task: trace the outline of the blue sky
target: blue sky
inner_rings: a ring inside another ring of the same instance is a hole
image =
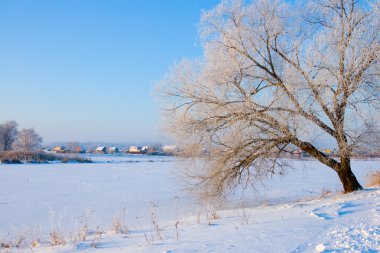
[[[160,130],[160,113],[156,99],[152,95],[155,83],[163,77],[170,66],[183,58],[193,58],[202,54],[202,49],[198,40],[197,27],[202,9],[210,9],[219,2],[214,0],[90,0],[36,0],[1,0],[0,8],[0,123],[9,120],[16,120],[21,128],[33,127],[47,141],[126,141],[130,142],[161,141],[164,135]]]

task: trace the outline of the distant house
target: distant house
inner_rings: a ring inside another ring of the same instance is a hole
[[[142,148],[143,147],[134,146],[130,146],[129,151],[128,149],[128,153],[135,154],[141,154],[143,153]]]
[[[333,150],[328,148],[327,148],[322,151],[328,156],[334,155],[333,154]]]
[[[106,154],[107,152],[107,147],[103,146],[99,147],[97,147],[94,151],[94,153],[102,154]]]
[[[65,153],[66,151],[66,147],[64,146],[57,146],[53,148],[52,151],[56,153]]]
[[[119,148],[117,147],[109,147],[108,150],[109,155],[110,154],[119,153]]]
[[[85,153],[86,151],[87,150],[83,147],[78,146],[74,147],[74,148],[73,152],[78,153]]]
[[[293,150],[291,153],[294,157],[299,158],[303,157],[302,156],[302,150],[298,149],[299,150]]]
[[[151,149],[152,151],[152,148],[148,146],[144,146],[141,148],[141,152],[143,152],[145,154],[149,152]]]

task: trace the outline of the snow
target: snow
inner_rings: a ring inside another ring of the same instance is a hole
[[[75,252],[158,252],[295,252],[380,252],[380,189],[373,188],[345,195],[341,194],[340,182],[334,172],[314,161],[292,161],[293,167],[285,177],[275,177],[264,185],[258,185],[256,193],[248,191],[243,198],[238,193],[226,204],[218,208],[198,203],[195,197],[182,190],[183,186],[178,171],[183,162],[172,157],[126,156],[96,156],[94,164],[44,164],[0,165],[0,243],[14,244],[22,233],[28,237],[19,248],[0,248],[0,252],[56,252],[60,253]],[[368,172],[380,169],[380,161],[357,161],[351,163],[359,181],[364,184]],[[112,220],[125,207],[127,211],[125,219],[129,234],[111,232]],[[65,236],[65,245],[50,246],[49,233],[56,228]],[[75,239],[84,222],[88,225],[89,230],[85,240]],[[154,231],[152,223],[152,212],[156,214],[159,231]],[[33,234],[40,242],[31,248]]]
[[[318,244],[316,247],[317,252],[323,252],[326,248],[324,244]]]

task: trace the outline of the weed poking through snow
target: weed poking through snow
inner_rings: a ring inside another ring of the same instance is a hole
[[[180,199],[178,196],[175,196],[174,198],[175,214],[175,225],[174,223],[176,234],[176,239],[178,242],[179,238],[179,216],[178,211],[179,213],[178,203]]]
[[[221,217],[217,212],[214,206],[210,205],[208,205],[207,215],[207,219],[208,225],[213,225],[213,222],[212,221],[220,219]]]
[[[116,233],[128,234],[128,227],[126,222],[127,210],[127,209],[124,205],[122,208],[118,210],[117,214],[113,217],[112,224],[112,231]]]
[[[98,248],[99,246],[99,244],[101,240],[104,233],[100,230],[99,226],[98,226],[94,235],[91,243],[90,246],[94,248]]]
[[[160,231],[161,231],[158,225],[157,218],[157,205],[152,202],[151,203],[151,220],[153,228],[153,232],[154,232],[158,240],[163,240],[163,238]]]

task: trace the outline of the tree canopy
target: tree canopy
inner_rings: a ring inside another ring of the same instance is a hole
[[[169,131],[181,146],[184,154],[192,156],[207,154],[203,169],[198,173],[199,185],[211,195],[220,195],[240,184],[247,185],[262,177],[282,173],[286,165],[286,159],[280,159],[282,154],[293,147],[308,154],[337,172],[346,193],[362,188],[349,167],[355,150],[368,146],[377,124],[375,117],[379,112],[380,84],[380,20],[379,1],[329,0],[307,1],[298,5],[283,1],[257,0],[246,4],[241,1],[223,1],[212,10],[203,12],[199,28],[204,50],[203,58],[192,60],[184,60],[173,67],[159,86],[165,108]],[[328,141],[338,150],[338,158],[329,157],[322,150],[319,144]]]

